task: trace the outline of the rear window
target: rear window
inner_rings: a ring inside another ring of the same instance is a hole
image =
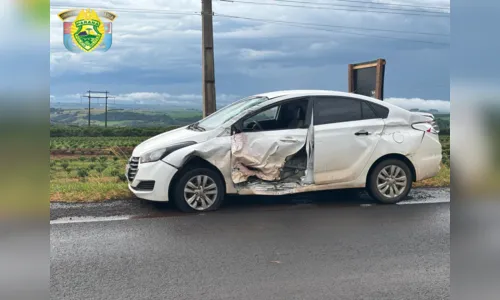
[[[389,113],[389,109],[383,106],[372,103],[369,103],[369,105],[370,105],[377,116],[379,118],[383,118],[383,119],[387,118]]]
[[[361,105],[362,117],[362,119],[366,120],[367,119],[374,119],[378,118],[377,115],[372,109],[369,105],[369,104],[364,101],[360,101]]]

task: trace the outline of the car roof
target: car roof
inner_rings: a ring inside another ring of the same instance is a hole
[[[408,113],[410,112],[400,107],[384,101],[375,98],[353,93],[329,90],[282,90],[254,95],[254,97],[266,97],[269,99],[267,103],[263,103],[258,106],[263,106],[279,102],[286,99],[295,97],[310,96],[332,96],[345,97],[349,98],[362,100],[370,102],[388,108],[393,113],[399,112],[400,113]]]
[[[342,96],[351,96],[354,94],[336,91],[322,90],[283,90],[281,91],[276,91],[259,94],[255,96],[266,97],[270,99],[271,99],[279,97],[288,96],[310,95],[321,95]]]
[[[252,96],[239,100],[244,101],[251,98],[260,97],[265,97],[269,99],[251,108],[250,111],[258,110],[258,109],[281,102],[281,101],[296,97],[317,96],[337,96],[368,101],[385,107],[389,109],[391,115],[405,115],[409,113],[409,111],[389,103],[382,101],[378,99],[357,94],[330,90],[284,90],[280,91],[276,91],[252,95]],[[247,110],[227,121],[229,123],[239,118],[243,115],[250,112]]]
[[[363,100],[379,102],[384,102],[375,98],[353,93],[345,92],[330,90],[284,90],[280,91],[276,91],[254,95],[257,97],[266,97],[270,99],[270,100],[283,97],[289,98],[287,97],[306,96],[335,96],[355,98]]]
[[[393,108],[395,106],[375,98],[353,93],[329,90],[285,90],[281,91],[277,91],[259,94],[254,97],[265,97],[269,98],[270,102],[277,102],[281,100],[293,97],[310,96],[334,96],[345,97],[363,100],[372,102],[384,106],[388,108]]]

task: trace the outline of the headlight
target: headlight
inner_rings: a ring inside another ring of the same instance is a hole
[[[164,158],[165,157],[173,152],[182,148],[196,144],[196,142],[185,142],[177,144],[168,147],[159,149],[149,152],[145,154],[140,157],[140,163],[145,163],[154,162]]]

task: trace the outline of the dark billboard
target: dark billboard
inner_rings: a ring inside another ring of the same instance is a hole
[[[379,59],[380,60],[349,65],[349,92],[372,97],[383,100],[384,73],[385,71],[385,60]]]

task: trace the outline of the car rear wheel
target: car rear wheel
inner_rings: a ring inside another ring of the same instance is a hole
[[[174,201],[178,209],[184,212],[211,211],[218,209],[223,202],[225,191],[224,183],[218,174],[213,170],[206,168],[197,168],[185,172],[181,175],[175,187]]]
[[[367,186],[368,193],[375,199],[382,203],[389,204],[397,203],[406,198],[411,188],[413,179],[412,178],[412,174],[408,166],[403,161],[395,159],[388,159],[377,164],[377,165],[370,174]]]

